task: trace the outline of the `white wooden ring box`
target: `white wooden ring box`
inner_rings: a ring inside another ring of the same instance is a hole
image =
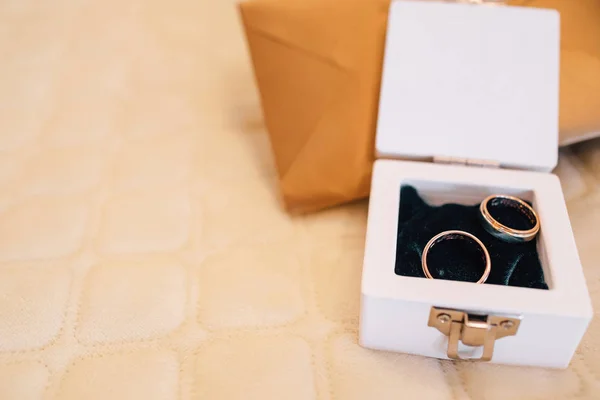
[[[556,165],[558,153],[558,112],[560,20],[556,11],[531,8],[395,0],[390,7],[382,80],[376,143],[377,157],[373,173],[361,291],[360,342],[363,347],[441,358],[489,359],[494,363],[563,368],[567,367],[591,319],[593,312],[559,180],[550,172]],[[414,186],[428,203],[437,205],[449,202],[474,206],[490,194],[512,194],[532,202],[541,222],[541,231],[536,241],[549,290],[400,276],[395,273],[395,257],[401,187],[404,183]],[[506,318],[517,322],[502,323]]]

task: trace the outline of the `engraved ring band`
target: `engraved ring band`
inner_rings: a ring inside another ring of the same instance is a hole
[[[530,241],[534,239],[540,230],[540,221],[534,209],[526,202],[516,197],[507,195],[496,195],[489,196],[480,203],[480,218],[486,231],[492,235],[504,241],[511,243],[521,243]],[[494,218],[489,210],[489,206],[496,207],[511,207],[515,209],[527,219],[531,226],[531,228],[524,230],[515,229],[503,224]]]
[[[429,241],[425,247],[421,259],[422,268],[426,277],[430,279],[435,279],[430,272],[427,260],[430,250],[438,243],[448,240],[466,240],[479,247],[484,265],[484,271],[480,279],[475,283],[482,284],[487,280],[491,271],[491,259],[488,251],[484,244],[475,236],[467,232],[458,230],[448,230],[450,231],[445,231],[438,234],[431,239]]]

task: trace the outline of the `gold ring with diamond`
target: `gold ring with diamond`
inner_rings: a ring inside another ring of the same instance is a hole
[[[528,203],[516,197],[508,195],[500,195],[496,194],[487,197],[480,204],[480,219],[487,232],[496,237],[504,241],[512,243],[521,243],[530,241],[534,239],[540,230],[540,222],[536,212]],[[520,213],[529,221],[531,228],[523,230],[512,228],[501,223],[492,216],[489,210],[489,206],[501,206],[514,208]]]

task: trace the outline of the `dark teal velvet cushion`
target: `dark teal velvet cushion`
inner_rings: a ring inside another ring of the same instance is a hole
[[[487,233],[481,224],[479,217],[479,205],[466,206],[455,204],[447,204],[440,206],[431,206],[425,203],[413,186],[402,186],[401,191],[395,272],[399,275],[425,278],[421,265],[421,254],[428,241],[438,233],[448,230],[463,230],[476,236],[484,243],[491,257],[492,269],[486,284],[492,284],[544,289],[548,289],[536,247],[536,239],[530,242],[517,244],[504,242]],[[481,255],[474,242],[466,240],[446,240],[434,245],[428,257],[429,270],[434,278],[441,279],[475,282],[480,278],[484,270]],[[495,219],[506,225],[520,229],[527,228],[528,221],[514,209],[509,207],[501,207],[496,209],[488,209]]]

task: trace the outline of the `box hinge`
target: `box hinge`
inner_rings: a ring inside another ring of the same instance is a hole
[[[458,157],[440,156],[434,156],[433,159],[434,163],[450,164],[457,165],[464,165],[482,167],[495,168],[499,168],[500,166],[499,162],[495,161],[475,159],[471,159]]]
[[[429,316],[428,326],[438,329],[440,332],[449,337],[447,351],[447,356],[452,359],[463,359],[475,361],[491,361],[493,354],[495,341],[503,337],[516,335],[522,318],[518,316],[486,315],[472,314],[464,311],[432,307]],[[480,358],[464,358],[459,355],[459,341],[468,346],[475,347],[483,346],[483,352]]]

